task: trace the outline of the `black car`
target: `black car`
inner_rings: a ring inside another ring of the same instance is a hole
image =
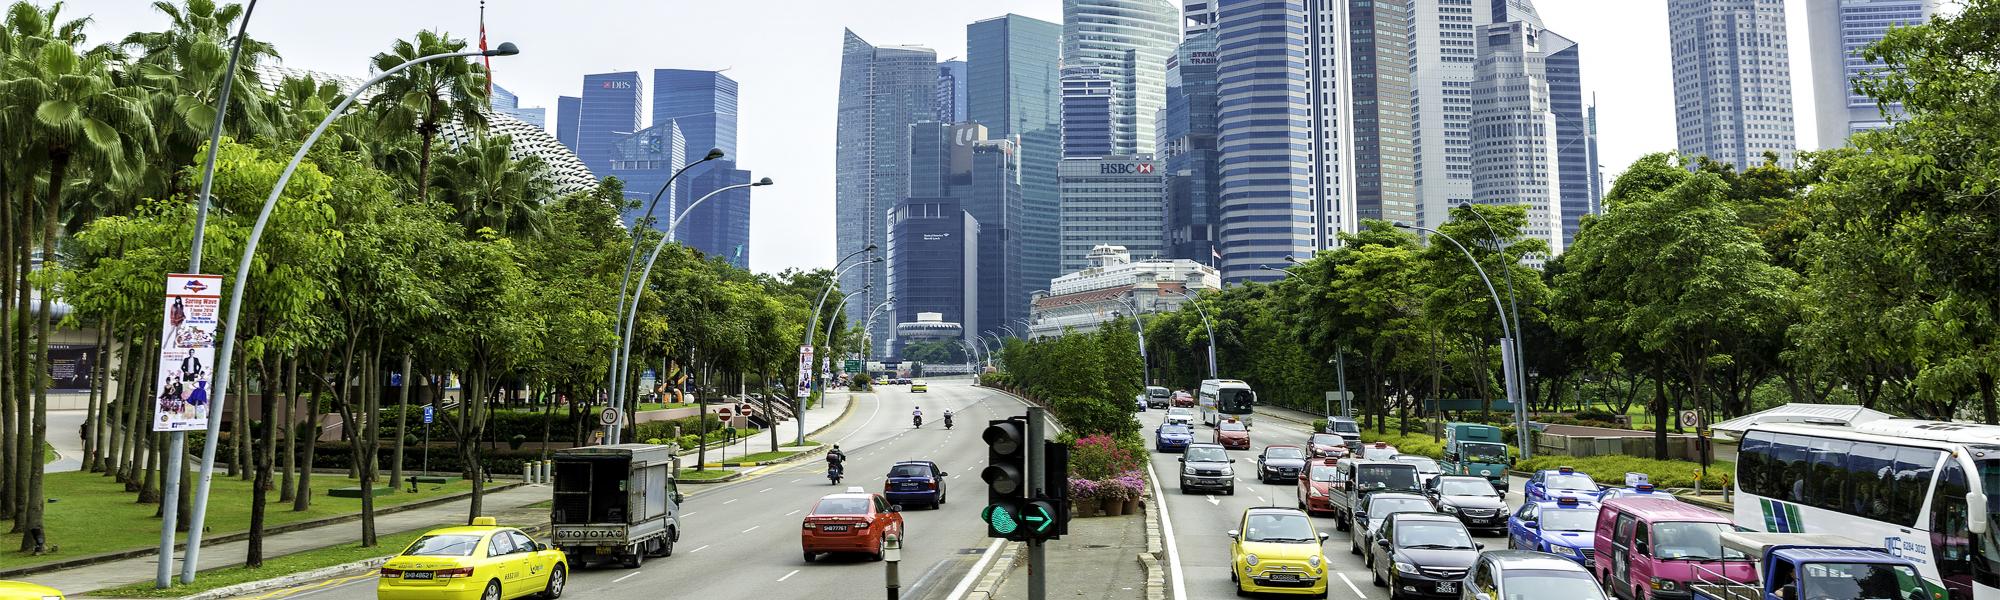
[[[1493,535],[1503,535],[1507,525],[1508,511],[1503,497],[1484,476],[1438,476],[1425,484],[1424,493],[1436,506],[1438,511],[1459,518],[1467,527]]]
[[[1220,491],[1226,495],[1233,495],[1234,485],[1233,459],[1229,458],[1223,446],[1212,443],[1194,443],[1189,445],[1179,460],[1181,464],[1180,482],[1183,493],[1191,493],[1195,490],[1202,489]]]
[[[1412,512],[1419,513],[1435,513],[1434,504],[1426,497],[1415,493],[1403,492],[1379,492],[1365,495],[1356,511],[1351,538],[1351,554],[1362,555],[1366,565],[1373,553],[1364,553],[1364,549],[1370,547],[1380,535],[1382,525],[1390,515]]]
[[[1289,445],[1268,445],[1257,459],[1259,481],[1266,483],[1295,483],[1299,473],[1306,466],[1306,451],[1301,447]]]
[[[1392,600],[1407,598],[1459,598],[1468,573],[1484,546],[1474,542],[1463,524],[1449,515],[1422,513],[1400,513],[1391,516],[1382,525],[1381,536],[1370,550],[1374,585],[1389,588]]]

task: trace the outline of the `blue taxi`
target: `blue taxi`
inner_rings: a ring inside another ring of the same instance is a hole
[[[1646,496],[1673,497],[1670,493],[1656,491],[1654,486],[1649,483],[1641,483],[1635,486],[1623,488],[1612,488],[1604,490],[1599,498],[1599,502],[1607,501],[1615,498],[1624,497]]]
[[[1156,452],[1185,452],[1193,439],[1192,429],[1187,424],[1169,423],[1156,428]]]
[[[1570,496],[1595,502],[1601,494],[1601,490],[1592,477],[1569,466],[1562,466],[1556,469],[1548,469],[1535,472],[1529,479],[1523,491],[1526,503],[1552,501],[1562,496]]]
[[[1592,567],[1596,525],[1599,509],[1597,504],[1569,496],[1563,496],[1554,501],[1527,502],[1508,519],[1508,548],[1513,549],[1538,551],[1558,555],[1588,567]]]

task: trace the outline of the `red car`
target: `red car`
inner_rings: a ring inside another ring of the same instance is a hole
[[[886,533],[903,536],[904,522],[899,506],[891,505],[882,494],[869,493],[859,487],[850,487],[846,492],[826,495],[820,499],[802,522],[801,536],[804,561],[813,563],[818,553],[847,552],[867,554],[873,560],[882,560]]]
[[[1316,458],[1346,458],[1349,454],[1344,438],[1338,434],[1322,433],[1311,434],[1307,444],[1310,454]]]
[[[1216,427],[1213,442],[1222,446],[1226,449],[1243,450],[1249,450],[1251,446],[1249,431],[1246,425],[1233,419],[1222,422]]]
[[[1337,470],[1337,458],[1326,458],[1316,462],[1310,462],[1307,469],[1301,471],[1297,479],[1297,493],[1299,508],[1306,511],[1309,515],[1333,511],[1330,486]]]
[[[1193,408],[1196,404],[1194,397],[1184,390],[1174,392],[1171,402],[1171,406]]]

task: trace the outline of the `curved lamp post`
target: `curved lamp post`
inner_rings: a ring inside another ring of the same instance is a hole
[[[684,218],[707,199],[731,190],[772,185],[772,180],[766,177],[756,182],[722,187],[703,196],[683,209],[670,221],[666,230],[649,255],[632,292],[632,299],[627,310],[621,311],[625,315],[624,334],[620,336],[619,360],[614,362],[615,372],[621,374],[618,378],[618,385],[622,388],[624,381],[622,373],[629,368],[630,347],[636,320],[636,313],[645,291],[650,272],[667,243],[674,238],[672,232]],[[623,417],[606,426],[606,443],[619,443],[622,428]],[[622,415],[624,408],[622,389],[618,389],[612,396],[612,407]]]
[[[1505,392],[1509,400],[1514,406],[1517,431],[1526,431],[1522,404],[1517,396],[1518,392],[1516,386],[1518,365],[1514,359],[1509,341],[1514,334],[1503,305],[1490,279],[1478,261],[1465,247],[1452,237],[1439,231],[1397,221],[1396,227],[1424,231],[1445,239],[1460,250],[1477,271],[1488,290],[1503,328],[1502,350],[1503,354],[1503,377],[1505,381]],[[1530,457],[1530,449],[1527,440],[1528,436],[1517,436],[1517,443],[1520,447],[1521,457],[1524,460]]]
[[[1207,352],[1207,360],[1210,379],[1217,379],[1215,339],[1213,329],[1205,310],[1193,296],[1181,291],[1166,290],[1186,298],[1188,302],[1196,307],[1203,320],[1209,341]]]
[[[884,257],[874,257],[866,261],[846,266],[847,261],[867,252],[871,252],[877,248],[873,243],[861,249],[849,254],[836,263],[835,271],[816,302],[812,319],[805,325],[806,335],[802,346],[813,347],[816,330],[826,299],[844,273],[859,265],[884,261]],[[809,390],[807,397],[795,398],[795,416],[802,416],[810,396],[810,389],[817,389],[818,381],[808,381]],[[797,431],[796,445],[803,445],[805,436],[804,421],[802,417],[796,419]]]
[[[630,288],[632,272],[637,260],[641,236],[650,222],[660,200],[678,177],[695,166],[706,162],[723,158],[726,154],[718,148],[712,148],[702,159],[684,166],[673,173],[652,197],[645,210],[631,225],[632,239],[627,261],[621,281],[618,312],[614,317],[615,332],[620,339],[620,345],[614,346],[608,376],[610,390],[608,399],[613,407],[621,407],[626,373],[622,367],[626,357],[624,353],[629,346],[625,341],[630,335],[625,300]],[[616,443],[616,438],[610,433],[619,429],[615,424],[607,430],[608,443]],[[673,238],[671,225],[664,233],[664,238]]]
[[[440,59],[480,56],[511,56],[519,53],[518,47],[509,41],[491,50],[445,53],[419,57],[386,70],[358,86],[327,114],[300,146],[280,175],[258,213],[238,264],[218,349],[219,356],[214,375],[201,471],[194,495],[181,579],[185,583],[193,583],[196,573],[208,499],[226,394],[243,296],[254,255],[276,203],[289,180],[311,148],[333,121],[342,116],[363,92],[388,78],[413,66]]]
[[[1511,274],[1512,269],[1509,265],[1503,272],[1503,280],[1508,290],[1509,319],[1515,327],[1519,328],[1522,323],[1518,313],[1518,306]],[[1473,214],[1488,229],[1489,235],[1494,238],[1496,246],[1495,250],[1505,255],[1504,250],[1499,247],[1500,239],[1490,221],[1470,203],[1462,203],[1458,206]],[[1524,332],[1517,332],[1521,335],[1515,336],[1512,341],[1516,361],[1520,361],[1525,358],[1523,343]],[[1525,393],[1526,383],[1524,379],[1517,383],[1521,391]],[[1517,374],[1523,374],[1522,370],[1517,369]],[[1517,422],[1517,427],[1522,424]]]
[[[864,331],[872,330],[872,325],[875,321],[877,315],[883,310],[888,307],[894,302],[895,298],[890,296],[880,303],[870,311],[869,316],[864,325]]]
[[[1009,337],[1019,338],[1021,336],[1013,330],[1010,324],[1001,324],[1000,328],[1007,333]]]
[[[813,381],[808,383],[816,388],[821,374],[820,365],[822,360],[816,357],[809,366]],[[856,296],[864,293],[873,288],[871,284],[861,290],[845,295],[835,306],[836,312],[842,310],[847,302]],[[830,319],[826,327],[826,332],[823,336],[829,343],[829,356],[834,353],[834,349],[830,345],[832,341],[831,332],[834,322]],[[803,412],[797,415],[800,433],[796,445],[804,445],[803,430]],[[865,264],[870,261],[855,264]]]
[[[977,341],[981,348],[985,350],[985,357],[984,361],[986,367],[992,367],[992,350],[987,344],[984,336],[976,335],[973,339]]]
[[[1127,295],[1121,297],[1125,304],[1132,308],[1135,322],[1135,330],[1138,340],[1138,350],[1142,364],[1142,388],[1150,384],[1150,368],[1143,328],[1142,311],[1133,295]]]

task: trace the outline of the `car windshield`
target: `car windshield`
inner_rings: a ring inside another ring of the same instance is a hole
[[[1334,467],[1326,466],[1314,466],[1310,472],[1310,477],[1312,481],[1319,482],[1332,482],[1337,471]]]
[[[1186,453],[1186,460],[1193,462],[1224,462],[1228,460],[1226,454],[1221,448],[1211,447],[1196,447],[1189,449]]]
[[[1499,495],[1489,482],[1483,479],[1458,479],[1454,478],[1438,482],[1439,493],[1448,496],[1495,496]]]
[[[1664,522],[1653,525],[1653,553],[1656,558],[1695,560],[1749,560],[1744,554],[1735,550],[1725,548],[1722,544],[1720,535],[1731,528],[1728,524],[1705,522]]]
[[[453,534],[451,535],[429,535],[421,537],[410,546],[403,554],[409,556],[470,556],[482,538],[478,535]]]
[[[1594,531],[1595,524],[1598,512],[1594,510],[1574,509],[1552,509],[1540,511],[1540,527],[1545,531],[1570,532],[1581,532]]]
[[[822,498],[811,513],[817,515],[864,515],[868,513],[870,501],[868,498]]]
[[[1418,476],[1414,467],[1407,465],[1367,465],[1359,468],[1356,477],[1361,489],[1401,489],[1414,490],[1418,488]]]
[[[931,473],[931,469],[925,465],[904,464],[893,466],[888,476],[894,478],[930,477]]]
[[[1301,459],[1305,457],[1304,452],[1299,448],[1287,446],[1274,446],[1272,447],[1267,447],[1265,455],[1266,459]]]
[[[1466,461],[1480,463],[1505,463],[1508,455],[1507,447],[1493,443],[1461,443],[1460,447]]]
[[[1251,542],[1278,543],[1317,543],[1308,518],[1299,514],[1253,514],[1248,517],[1243,537],[1244,541]]]
[[[1381,517],[1393,514],[1407,512],[1430,512],[1432,508],[1428,500],[1416,498],[1375,498],[1367,504],[1365,514],[1375,517]]]
[[[1345,440],[1340,436],[1332,434],[1315,434],[1310,439],[1310,443],[1317,445],[1332,446],[1340,446],[1345,444]]]
[[[1167,415],[1169,417],[1186,417],[1191,415],[1191,413],[1188,409],[1181,407],[1176,407],[1168,410]]]
[[[1604,597],[1596,580],[1587,571],[1527,570],[1510,570],[1505,572],[1503,586],[1506,593],[1504,600],[1523,600],[1531,598],[1562,598],[1585,599]]]
[[[1597,486],[1590,476],[1582,474],[1550,474],[1545,477],[1545,484],[1548,488],[1557,489],[1595,490]]]
[[[1218,428],[1223,431],[1247,431],[1247,429],[1241,422],[1233,421],[1225,421],[1220,424]]]
[[[1802,566],[1800,579],[1803,598],[1850,598],[1860,600],[1899,600],[1911,597],[1912,591],[1923,590],[1922,581],[1912,567],[1900,565],[1855,563],[1813,563]]]
[[[1397,461],[1409,463],[1416,466],[1419,472],[1423,474],[1438,474],[1443,472],[1437,462],[1427,457],[1408,455],[1402,455],[1393,458]]]
[[[1398,523],[1395,527],[1395,534],[1397,542],[1401,548],[1455,549],[1474,550],[1476,547],[1464,526],[1456,522],[1427,521]]]
[[[1335,421],[1330,424],[1330,429],[1337,433],[1347,433],[1360,434],[1358,423],[1350,421]]]
[[[1147,388],[1147,394],[1152,397],[1170,397],[1170,392],[1165,388],[1156,386]]]
[[[1186,426],[1177,424],[1165,426],[1161,428],[1161,434],[1166,435],[1187,435],[1191,434],[1191,429]]]

